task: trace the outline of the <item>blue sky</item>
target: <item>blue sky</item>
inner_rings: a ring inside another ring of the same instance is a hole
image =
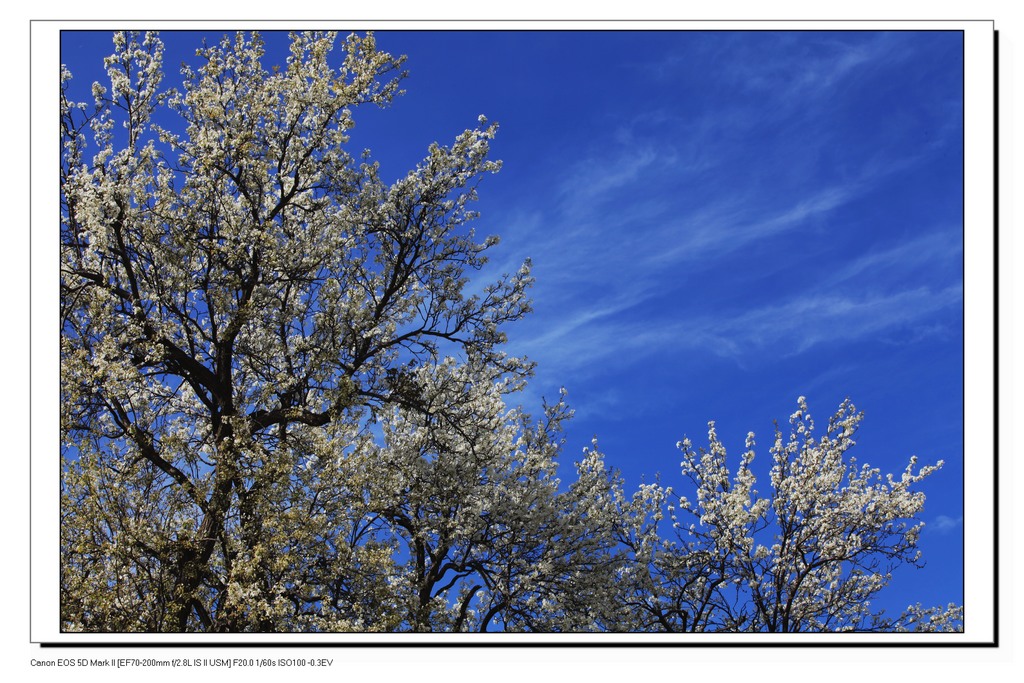
[[[611,465],[620,468],[631,486],[660,472],[666,483],[679,483],[677,441],[687,436],[700,445],[712,418],[732,455],[739,457],[747,430],[758,435],[760,463],[767,465],[774,419],[784,425],[802,394],[821,425],[847,395],[866,415],[855,452],[859,460],[898,474],[912,455],[947,465],[926,484],[924,570],[897,574],[884,604],[962,602],[963,359],[962,40],[960,32],[545,32],[377,32],[379,48],[408,56],[405,94],[388,110],[357,112],[353,148],[371,147],[385,177],[398,178],[419,160],[433,140],[446,144],[483,114],[502,125],[493,149],[504,169],[480,186],[478,233],[503,237],[480,281],[514,270],[528,256],[535,263],[534,314],[509,329],[509,350],[538,361],[538,373],[521,400],[532,409],[564,385],[577,415],[567,429],[567,462],[596,436]],[[85,94],[110,46],[109,33],[63,34],[62,56]],[[198,43],[194,33],[166,32],[168,79]]]

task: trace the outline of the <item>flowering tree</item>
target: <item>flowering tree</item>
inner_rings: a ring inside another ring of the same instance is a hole
[[[898,479],[846,456],[863,415],[847,400],[830,419],[825,434],[818,438],[804,398],[800,397],[787,439],[777,428],[771,450],[770,494],[763,498],[754,487],[754,434],[750,433],[735,472],[729,472],[726,453],[713,424],[709,422],[708,447],[695,451],[689,439],[681,442],[681,471],[696,494],[696,501],[674,495],[672,489],[656,487],[648,496],[672,523],[672,533],[663,538],[649,525],[628,541],[645,560],[630,566],[630,582],[624,600],[636,629],[665,631],[756,631],[775,632],[842,631],[962,630],[963,608],[956,605],[925,609],[913,605],[897,618],[872,609],[871,600],[890,582],[893,570],[902,565],[918,565],[922,556],[916,546],[923,523],[911,523],[923,507],[924,495],[913,487],[943,465],[918,467],[914,457]]]
[[[880,486],[875,470],[846,470],[841,460],[859,418],[845,406],[825,441],[813,444],[803,406],[791,442],[776,441],[773,498],[757,499],[747,454],[732,480],[713,430],[710,451],[699,456],[685,443],[683,470],[698,490],[695,506],[655,483],[629,497],[596,448],[587,450],[569,483],[555,476],[561,425],[570,413],[563,399],[535,419],[507,403],[531,373],[530,363],[502,352],[505,325],[528,314],[529,264],[470,295],[466,284],[497,238],[477,240],[469,225],[478,181],[500,167],[487,156],[497,127],[483,119],[447,146],[433,145],[418,166],[393,184],[384,183],[367,151],[356,159],[345,150],[355,108],[388,105],[398,92],[402,60],[377,49],[372,35],[348,37],[336,58],[333,33],[295,33],[284,69],[265,70],[261,37],[241,34],[197,51],[201,67],[183,69],[183,90],[162,90],[162,42],[153,34],[118,33],[105,65],[110,83],[92,85],[92,103],[74,102],[62,73],[61,255],[62,523],[61,611],[63,629],[96,631],[779,630],[874,628],[945,627],[956,614],[925,611],[888,622],[870,613],[865,600],[885,584],[890,568],[911,561],[919,526],[898,526],[919,511],[923,497],[910,488],[935,468],[909,469],[901,481]],[[686,514],[699,522],[671,540],[661,537],[664,526]]]
[[[465,271],[479,268],[493,237],[478,243],[466,225],[478,178],[499,168],[486,154],[496,127],[483,121],[448,147],[433,145],[422,165],[388,187],[371,161],[355,161],[344,149],[354,106],[388,104],[397,90],[400,60],[377,50],[372,37],[349,37],[340,69],[331,67],[332,34],[295,34],[286,68],[273,74],[262,69],[262,40],[244,35],[198,51],[203,67],[185,71],[184,93],[160,92],[162,45],[155,35],[118,35],[106,65],[110,86],[93,85],[94,107],[62,100],[62,351],[63,427],[71,458],[65,481],[65,602],[71,623],[112,629],[270,628],[284,600],[299,615],[328,603],[360,625],[358,605],[341,607],[337,591],[348,590],[367,600],[391,578],[376,565],[392,550],[359,520],[351,497],[364,495],[350,476],[359,466],[334,467],[340,459],[365,460],[373,422],[395,410],[419,412],[466,429],[459,415],[473,410],[468,388],[485,382],[513,388],[530,366],[500,352],[501,326],[527,312],[528,265],[473,297],[464,293]],[[465,377],[436,390],[425,382],[444,353],[462,353]],[[185,134],[174,134],[152,120],[158,106],[178,114]],[[328,574],[347,585],[307,589],[307,581]],[[91,132],[96,152],[85,158],[86,135]],[[336,565],[343,560],[355,567],[353,577]]]

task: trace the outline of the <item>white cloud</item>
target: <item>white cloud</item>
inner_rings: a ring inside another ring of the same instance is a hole
[[[588,365],[598,369],[603,361],[615,356],[617,364],[640,360],[652,354],[673,354],[681,351],[706,353],[744,363],[754,360],[794,356],[822,344],[839,343],[843,344],[870,339],[911,344],[926,337],[951,333],[952,327],[935,322],[936,315],[962,305],[962,286],[955,285],[940,289],[920,288],[855,296],[836,293],[812,293],[795,297],[773,305],[701,315],[682,320],[624,318],[614,315],[630,307],[626,299],[616,305],[581,311],[560,319],[553,325],[530,336],[516,335],[514,349],[541,361],[545,369],[557,373],[570,370],[587,374]]]
[[[766,219],[749,219],[754,210],[748,201],[733,199],[709,206],[680,225],[676,224],[663,233],[674,238],[671,248],[652,253],[652,260],[663,264],[698,262],[740,250],[756,242],[800,228],[811,218],[831,212],[857,195],[856,186],[830,187],[823,189]]]
[[[925,287],[888,293],[869,294],[858,297],[836,293],[812,293],[796,297],[782,303],[714,317],[705,317],[689,321],[678,330],[679,338],[688,339],[691,346],[697,346],[724,356],[737,356],[761,353],[788,356],[803,352],[819,344],[838,341],[847,342],[880,337],[888,332],[910,327],[918,337],[927,330],[936,333],[945,329],[932,323],[920,328],[917,323],[933,320],[937,312],[961,306],[962,288],[960,284],[937,290]]]
[[[955,518],[945,515],[938,515],[932,523],[926,525],[926,529],[942,534],[949,533],[961,528],[963,524],[963,515]]]
[[[962,256],[962,241],[959,227],[934,229],[927,234],[895,245],[887,249],[869,252],[850,261],[833,273],[830,283],[835,284],[855,279],[869,273],[885,270],[905,270],[912,267],[947,265]]]
[[[569,169],[562,187],[562,195],[567,198],[574,204],[578,202],[586,203],[596,197],[608,192],[631,184],[639,179],[642,173],[656,162],[662,164],[671,162],[650,148],[631,148],[611,159],[605,158],[598,159],[590,158],[576,164],[573,168]]]

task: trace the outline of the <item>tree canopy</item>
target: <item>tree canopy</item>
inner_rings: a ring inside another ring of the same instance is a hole
[[[115,33],[113,54],[104,62],[110,82],[92,85],[93,103],[78,103],[69,95],[70,71],[62,70],[61,139],[62,629],[91,631],[731,631],[956,630],[962,628],[962,607],[912,608],[895,617],[873,611],[869,603],[900,565],[916,563],[923,495],[914,487],[937,467],[910,463],[900,478],[887,477],[847,456],[862,414],[844,402],[819,439],[802,397],[788,436],[775,433],[768,497],[755,491],[753,437],[733,472],[712,422],[707,449],[680,442],[682,479],[694,501],[655,481],[630,494],[597,447],[587,448],[568,479],[560,479],[561,426],[572,415],[564,396],[533,417],[513,400],[531,374],[531,362],[503,352],[508,325],[529,313],[530,263],[485,286],[470,280],[499,240],[474,235],[472,206],[480,180],[501,168],[488,154],[498,127],[483,117],[447,145],[431,144],[422,162],[395,182],[385,183],[370,153],[347,151],[357,108],[389,106],[399,93],[404,59],[379,50],[372,34],[348,36],[336,50],[334,33],[294,33],[285,67],[267,70],[261,36],[241,33],[197,50],[198,68],[182,67],[182,90],[163,89],[163,46],[156,34]]]

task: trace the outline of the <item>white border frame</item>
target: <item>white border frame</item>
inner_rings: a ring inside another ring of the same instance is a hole
[[[31,410],[31,522],[32,526],[31,641],[58,644],[236,644],[455,645],[620,645],[830,645],[983,645],[995,642],[995,469],[996,435],[994,431],[995,401],[994,176],[994,24],[989,21],[627,21],[402,21],[294,22],[239,21],[227,22],[100,21],[34,21],[31,25],[31,153],[31,295],[32,299]],[[287,634],[283,635],[69,634],[59,633],[59,516],[57,508],[59,474],[58,421],[59,410],[58,235],[59,209],[57,202],[59,140],[52,134],[58,113],[59,35],[61,30],[104,29],[271,30],[314,25],[349,30],[528,29],[532,30],[615,29],[642,30],[956,30],[964,32],[965,84],[964,190],[965,206],[964,249],[964,388],[965,480],[964,553],[966,631],[961,634],[693,634],[549,634]]]

